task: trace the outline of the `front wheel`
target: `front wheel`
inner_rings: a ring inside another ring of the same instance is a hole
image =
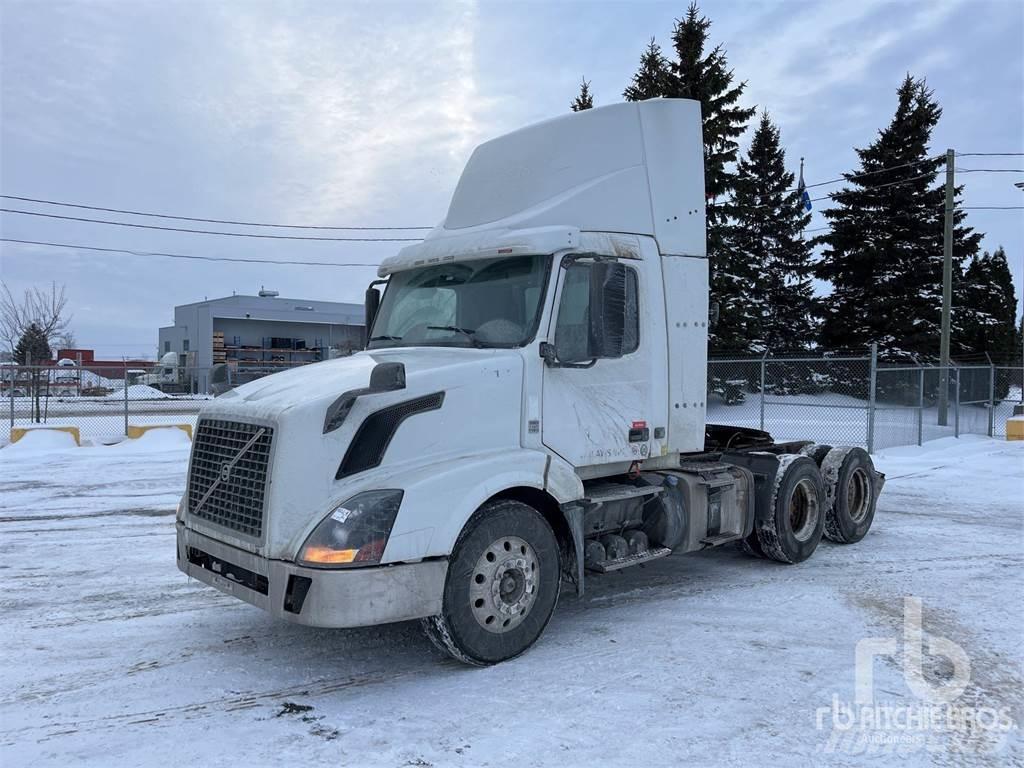
[[[450,559],[443,599],[442,614],[422,620],[426,633],[438,648],[464,663],[481,666],[497,663],[517,656],[529,648],[539,637],[553,613],[559,590],[560,568],[558,542],[548,522],[532,506],[513,500],[499,500],[485,503],[472,517],[460,535]]]

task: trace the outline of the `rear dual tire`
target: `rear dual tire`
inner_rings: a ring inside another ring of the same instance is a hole
[[[856,543],[865,537],[872,524],[877,502],[874,467],[869,454],[859,447],[831,449],[820,464],[825,485],[828,508],[824,533],[825,537],[834,542],[844,544]]]
[[[861,448],[853,447],[832,448],[826,445],[808,445],[797,455],[781,455],[768,518],[755,522],[754,531],[739,545],[745,553],[758,557],[765,557],[786,563],[800,562],[810,556],[823,536],[833,542],[844,544],[856,543],[865,537],[872,524],[877,502],[876,474],[869,454]],[[816,514],[822,524],[820,532],[815,532],[809,521]],[[813,511],[816,498],[818,511]]]
[[[763,519],[755,522],[756,547],[747,545],[771,559],[788,564],[799,563],[811,556],[821,539],[825,523],[825,492],[820,472],[813,459],[804,455],[786,454],[780,457],[768,515]]]

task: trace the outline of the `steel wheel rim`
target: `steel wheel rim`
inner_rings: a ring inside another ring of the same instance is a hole
[[[872,498],[872,490],[870,481],[866,470],[862,467],[858,467],[852,472],[847,489],[847,508],[852,521],[858,524],[866,518]]]
[[[507,536],[494,540],[479,557],[470,577],[469,601],[472,612],[478,624],[486,631],[499,634],[511,631],[521,624],[529,614],[536,601],[540,577],[539,563],[535,551],[529,543],[517,536]]]
[[[818,496],[811,480],[804,478],[797,483],[790,498],[789,509],[789,520],[791,529],[795,538],[802,542],[810,539],[817,526],[820,514]]]

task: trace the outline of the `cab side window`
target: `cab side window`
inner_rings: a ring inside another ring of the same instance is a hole
[[[559,360],[566,362],[580,362],[590,359],[589,334],[590,268],[588,264],[576,263],[567,268],[559,306],[555,334],[555,347]]]
[[[597,265],[593,263],[577,262],[566,269],[555,329],[555,349],[559,362],[578,363],[601,358],[615,358],[637,351],[639,344],[639,302],[638,277],[635,269],[617,263]],[[600,316],[594,315],[595,307],[599,308]]]

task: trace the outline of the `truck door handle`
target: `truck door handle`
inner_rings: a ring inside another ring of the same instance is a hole
[[[649,427],[643,427],[641,428],[631,428],[629,432],[629,443],[642,442],[647,442],[649,439]]]

